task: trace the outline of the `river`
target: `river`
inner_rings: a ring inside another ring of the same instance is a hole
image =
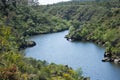
[[[118,65],[113,64],[108,62],[103,62],[100,60],[104,57],[103,56],[105,50],[104,48],[97,45],[93,43],[89,42],[77,42],[79,41],[73,42],[67,41],[64,37],[68,32],[69,31],[65,31],[61,32],[48,34],[44,34],[30,37],[30,40],[32,40],[36,42],[37,44],[36,46],[31,48],[27,48],[25,51],[27,57],[31,57],[35,58],[39,60],[45,60],[50,63],[53,63],[67,65],[71,67],[75,70],[79,69],[77,68],[82,68],[83,74],[84,76],[92,78],[90,79],[93,80],[120,80],[120,66]]]

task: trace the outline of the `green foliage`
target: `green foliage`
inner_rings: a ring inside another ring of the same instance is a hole
[[[69,33],[67,37],[77,40],[84,40],[91,41],[95,42],[99,44],[105,45],[106,49],[107,52],[112,53],[112,56],[120,56],[120,9],[119,0],[112,0],[105,2],[100,0],[96,0],[92,2],[79,2],[73,1],[75,2],[60,3],[52,5],[42,6],[36,6],[36,4],[32,6],[29,6],[33,4],[31,4],[27,5],[27,0],[25,0],[21,1],[18,5],[19,0],[13,0],[17,2],[12,2],[10,5],[6,4],[6,0],[2,0],[2,3],[0,0],[0,12],[1,10],[0,17],[0,79],[3,80],[83,80],[81,69],[79,69],[76,71],[72,70],[71,68],[66,65],[57,65],[53,63],[49,64],[45,61],[36,60],[32,58],[26,58],[19,50],[20,47],[28,44],[30,43],[26,41],[26,38],[30,35],[40,34],[47,33],[56,32],[65,30],[69,28]]]
[[[90,4],[88,10],[84,4],[84,9],[79,12],[84,14],[83,15],[79,17],[81,18],[86,17],[88,17],[85,14],[90,13],[88,14],[89,16],[92,10],[93,14],[88,22],[87,18],[85,21],[83,18],[83,25],[82,23],[80,28],[79,26],[76,30],[76,27],[70,27],[69,34],[67,35],[70,39],[71,36],[72,39],[79,40],[83,40],[92,41],[98,44],[104,45],[106,48],[106,52],[111,53],[112,53],[112,56],[120,57],[120,44],[119,46],[120,38],[120,14],[119,1],[117,0],[115,1],[101,2],[94,4],[95,8],[92,7],[92,3],[91,6]],[[88,4],[87,2],[86,4]],[[96,12],[93,12],[94,11]]]
[[[69,67],[66,65],[67,66],[61,65],[57,65],[53,63],[49,64],[45,61],[42,61],[31,58],[27,58],[19,51],[21,46],[25,46],[29,44],[31,44],[31,42],[27,42],[26,39],[28,36],[29,35],[39,34],[46,33],[56,32],[61,31],[68,29],[71,24],[72,23],[68,21],[61,18],[59,18],[53,15],[51,15],[47,13],[43,14],[41,11],[37,10],[40,7],[37,7],[35,3],[27,5],[27,0],[22,0],[20,3],[19,0],[1,0],[0,3],[0,46],[0,80],[81,80],[84,78],[80,75],[77,75],[77,73]],[[28,6],[31,5],[33,6]]]
[[[82,78],[82,76],[81,75],[77,75],[77,73],[67,66],[61,65],[57,65],[53,63],[49,64],[44,61],[36,60],[32,58],[26,58],[19,53],[15,53],[15,51],[9,51],[11,52],[7,52],[1,55],[0,60],[1,58],[0,71],[0,79],[2,80],[6,79],[9,80],[17,80],[21,79],[32,80],[30,79],[39,80],[39,79],[46,80],[57,80],[55,79],[59,77],[60,79],[61,80],[69,79],[74,80],[82,80],[78,78]],[[1,65],[2,64],[4,65]]]
[[[67,21],[60,18],[58,18],[54,16],[52,16],[48,14],[44,14],[39,11],[36,11],[38,10],[31,8],[33,7],[22,7],[18,8],[20,10],[18,11],[17,12],[17,16],[16,16],[12,19],[13,21],[12,20],[12,25],[16,27],[14,28],[16,28],[21,31],[23,35],[31,35],[43,33],[48,33],[60,31],[65,30],[69,28],[68,22]],[[26,9],[23,9],[24,8]]]

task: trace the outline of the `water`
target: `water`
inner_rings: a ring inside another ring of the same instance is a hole
[[[91,80],[120,80],[120,66],[110,63],[104,63],[100,60],[103,58],[104,50],[105,52],[104,48],[98,46],[93,43],[89,42],[73,42],[67,41],[64,37],[68,32],[69,31],[64,31],[62,32],[49,34],[45,34],[31,37],[30,40],[32,40],[36,42],[37,44],[36,46],[31,48],[27,48],[25,51],[27,57],[32,57],[37,59],[44,60],[48,61],[49,63],[53,63],[51,62],[58,64],[68,65],[74,69],[75,70],[81,67],[83,72],[83,75],[87,77],[91,77]]]

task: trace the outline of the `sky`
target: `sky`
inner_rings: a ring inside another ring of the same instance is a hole
[[[71,1],[69,0],[39,0],[39,3],[43,5],[56,3],[58,2],[67,1]]]

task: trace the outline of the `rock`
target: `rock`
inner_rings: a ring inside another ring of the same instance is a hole
[[[33,41],[27,41],[21,45],[19,49],[19,50],[24,49],[28,47],[32,47],[36,45],[37,44]]]
[[[104,55],[104,57],[111,57],[112,56],[111,53],[109,53],[105,52]]]
[[[120,59],[114,59],[114,63],[118,63],[116,64],[120,63]]]
[[[32,47],[36,45],[37,44],[33,41],[28,41],[26,45],[28,47]]]
[[[69,41],[69,38],[66,39]]]
[[[102,62],[111,62],[111,59],[108,57],[104,57],[106,58],[102,59]]]
[[[101,45],[105,47],[105,44],[103,44]]]
[[[90,80],[90,77],[87,77],[82,80]]]
[[[66,65],[64,66],[68,68],[68,65]]]
[[[112,58],[111,57],[110,62],[114,62],[114,59]]]
[[[66,37],[65,37],[67,40],[72,42],[73,40],[74,42],[74,39]]]

